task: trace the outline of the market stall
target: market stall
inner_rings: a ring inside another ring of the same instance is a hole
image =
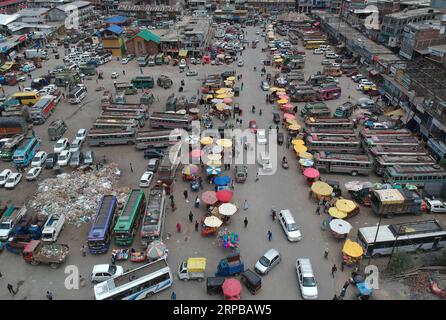
[[[351,224],[344,220],[340,219],[332,219],[329,224],[330,229],[333,236],[338,239],[342,239],[347,237],[352,228]]]
[[[315,181],[311,186],[311,191],[317,201],[321,199],[330,200],[332,195],[333,189],[330,185],[324,182],[320,181]]]
[[[356,242],[352,241],[349,239],[347,239],[344,244],[342,251],[343,256],[342,254],[343,261],[346,265],[351,266],[357,264],[361,261],[364,251],[362,247]]]

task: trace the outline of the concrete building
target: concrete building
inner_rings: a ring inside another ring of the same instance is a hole
[[[428,51],[429,53],[427,57],[426,55],[426,58],[437,63],[444,64],[442,65],[446,66],[446,43],[442,45],[432,46],[428,47]]]
[[[400,46],[404,27],[410,23],[418,22],[435,19],[435,16],[441,12],[437,10],[430,8],[421,8],[423,9],[409,10],[405,10],[401,12],[391,14],[383,17],[382,21],[381,30],[378,39],[379,42],[384,44],[391,48],[395,48]]]
[[[104,49],[110,51],[114,57],[125,55],[126,50],[126,43],[124,37],[124,29],[117,25],[111,25],[101,32],[101,38]]]
[[[42,24],[48,22],[48,11],[51,9],[45,8],[28,8],[20,10],[16,13],[20,15],[19,22],[29,23]]]
[[[137,19],[141,22],[145,24],[160,24],[163,22],[175,21],[181,17],[181,10],[179,7],[165,6],[141,5],[135,5],[127,3],[120,3],[117,8],[117,14],[127,17],[131,17]]]
[[[234,5],[227,4],[220,9],[215,10],[213,18],[217,22],[233,22],[237,23],[246,21],[248,16],[248,10],[242,10],[236,9]],[[253,8],[259,12],[264,12],[269,11],[276,10],[275,7],[269,5],[277,5],[268,0],[263,1],[256,1],[255,4],[252,4]],[[292,4],[294,7],[294,2]]]
[[[93,6],[90,2],[86,1],[75,1],[70,3],[58,6],[49,10],[48,13],[48,17],[49,21],[65,21],[69,17],[69,22],[74,29],[78,28],[82,25],[91,22],[94,15]]]
[[[295,0],[295,11],[299,13],[311,13],[313,5],[313,0]]]
[[[5,1],[0,1],[0,14],[11,14],[15,13],[20,10],[27,7],[27,1],[25,0],[7,0]]]
[[[137,34],[126,41],[126,48],[128,54],[133,54],[137,56],[148,55],[157,55],[160,51],[160,37],[146,29],[143,29]]]
[[[446,0],[431,0],[430,5],[430,7],[437,9],[446,9]]]
[[[56,7],[60,5],[67,4],[71,2],[71,0],[29,0],[28,2],[27,0],[28,7],[33,8],[52,8]]]
[[[296,6],[296,0],[246,0],[246,4],[249,9],[253,9],[259,12],[275,11],[280,13],[294,11]],[[241,9],[243,8],[238,8]]]

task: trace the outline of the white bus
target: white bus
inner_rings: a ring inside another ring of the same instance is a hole
[[[70,104],[78,104],[86,97],[87,91],[85,87],[83,86],[77,86],[72,90],[70,91],[68,96],[69,100],[68,100]]]
[[[103,129],[93,128],[89,130],[87,137],[87,142],[89,146],[98,146],[113,145],[126,144],[130,145],[135,143],[135,130],[133,129],[129,130],[117,128],[113,129]]]
[[[364,175],[369,175],[373,170],[373,164],[371,158],[366,154],[357,154],[337,153],[333,153],[322,151],[315,153],[314,159],[315,157],[315,167],[321,172],[328,173],[332,172],[339,173],[348,173],[354,176],[359,174]]]
[[[166,260],[163,258],[124,273],[123,275],[108,280],[100,283],[94,286],[95,300],[140,300],[166,289],[172,285],[173,279],[171,272]]]
[[[421,221],[387,225],[380,225],[377,235],[378,226],[365,227],[358,229],[358,241],[363,248],[366,257],[377,257],[391,254],[394,246],[394,252],[414,252],[418,250],[434,250],[445,247],[446,243],[446,231],[442,225],[436,220],[428,220],[426,221]]]
[[[379,175],[383,175],[387,168],[397,165],[404,166],[420,166],[433,165],[437,163],[435,159],[431,155],[411,156],[401,156],[385,155],[381,155],[374,158],[375,166],[375,172]]]

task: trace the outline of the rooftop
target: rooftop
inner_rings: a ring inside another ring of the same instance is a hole
[[[105,20],[105,23],[114,24],[119,23],[123,23],[127,21],[128,19],[127,17],[119,16],[114,16],[112,17],[111,17]]]
[[[131,39],[133,39],[136,37],[140,37],[147,41],[151,41],[156,43],[159,44],[160,42],[160,37],[146,29],[142,29],[139,33],[132,37]]]
[[[446,53],[446,44],[441,45],[431,46],[428,48],[434,50],[438,51],[441,51]]]
[[[18,19],[20,16],[17,14],[8,15],[6,14],[0,14],[0,25],[7,25]]]
[[[49,10],[49,8],[24,8],[16,13],[23,17],[32,17],[46,14]]]
[[[87,1],[75,1],[66,4],[57,6],[56,8],[61,10],[64,11],[74,6],[74,7],[81,8],[86,7],[90,5],[91,5],[91,3]]]
[[[432,8],[421,8],[419,9],[411,10],[394,13],[387,15],[387,17],[398,19],[406,19],[423,15],[431,13],[440,13],[440,11]]]

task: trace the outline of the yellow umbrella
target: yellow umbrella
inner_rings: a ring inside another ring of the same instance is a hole
[[[227,97],[228,96],[224,93],[225,94],[219,94],[215,97],[218,99],[223,99]]]
[[[233,76],[229,76],[231,77],[226,78],[226,80],[233,81],[235,81],[236,78]]]
[[[288,119],[290,118],[286,119],[286,122],[289,124],[298,124],[296,119]]]
[[[277,88],[277,91],[280,92],[286,92],[286,89],[284,88]]]
[[[299,153],[307,152],[308,148],[304,145],[294,145],[294,149],[296,153],[301,154]]]
[[[216,104],[216,109],[219,111],[223,111],[224,110],[226,105],[224,104],[218,104],[217,106]]]
[[[274,62],[279,63],[283,62],[283,59],[279,58],[274,60],[276,61]]]
[[[200,141],[201,144],[205,145],[209,145],[213,143],[213,138],[209,137],[203,137]]]
[[[330,216],[337,219],[343,219],[347,217],[347,213],[344,212],[339,210],[335,207],[330,207],[328,211]]]
[[[280,104],[284,104],[288,103],[288,100],[284,99],[279,99],[277,102]]]
[[[339,199],[335,204],[337,209],[344,212],[349,213],[356,209],[356,204],[352,200],[344,199]]]
[[[333,190],[333,188],[328,184],[324,182],[320,181],[317,181],[312,184],[311,189],[314,193],[320,196],[329,196],[332,194]]]
[[[216,141],[217,145],[222,146],[220,147],[227,148],[232,147],[232,141],[228,139],[220,139]]]
[[[226,90],[222,88],[218,90],[215,92],[218,94],[223,94],[227,91]]]
[[[303,140],[299,139],[294,139],[290,142],[294,145],[305,145],[305,142]]]
[[[356,242],[352,241],[349,239],[347,239],[344,244],[342,251],[345,254],[353,258],[357,258],[361,257],[364,253],[364,251],[362,247]]]
[[[213,99],[213,95],[209,94],[207,96],[206,94],[205,100]]]
[[[314,158],[312,154],[307,152],[301,152],[300,154],[299,152],[299,157],[302,159],[312,159]]]
[[[293,131],[297,131],[301,129],[301,126],[297,124],[291,124],[293,125],[289,125],[288,128],[289,130]]]
[[[270,90],[270,91],[274,92],[278,90],[280,88],[275,87],[271,87]]]

